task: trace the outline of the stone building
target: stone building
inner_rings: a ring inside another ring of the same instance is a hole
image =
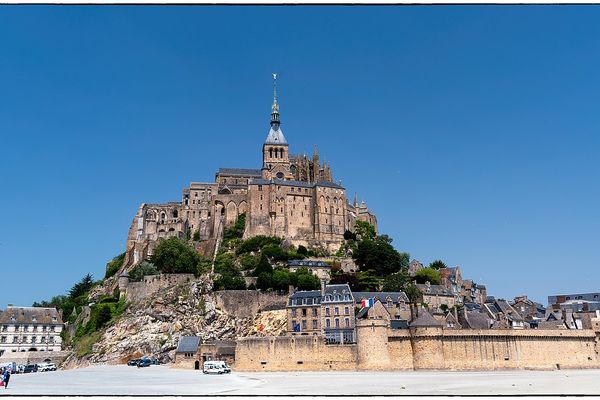
[[[355,302],[355,307],[360,308],[363,300],[373,299],[375,302],[380,301],[390,315],[390,319],[395,320],[410,320],[411,314],[409,300],[403,292],[352,292]]]
[[[355,325],[354,300],[352,293],[348,284],[336,284],[325,286],[325,291],[321,301],[324,321],[323,330],[325,334],[325,338],[328,343],[351,343],[355,342]]]
[[[131,267],[149,256],[160,239],[174,236],[181,238],[189,236],[200,238],[199,247],[206,253],[213,252],[223,232],[223,228],[234,223],[240,214],[246,213],[245,238],[260,235],[269,235],[281,237],[291,244],[322,248],[331,252],[337,251],[343,242],[343,235],[346,230],[352,230],[356,220],[366,221],[377,226],[376,216],[362,203],[348,201],[346,188],[333,179],[333,173],[328,163],[321,163],[316,147],[312,157],[290,154],[289,144],[282,131],[275,83],[269,133],[262,146],[262,161],[259,169],[237,168],[221,168],[215,173],[215,182],[192,182],[189,187],[183,189],[181,200],[162,204],[144,203],[140,206],[129,230],[124,267]]]
[[[290,272],[295,272],[302,268],[306,268],[313,274],[319,278],[319,280],[323,281],[328,284],[331,279],[331,265],[323,261],[306,259],[302,259],[300,260],[288,260],[286,264],[287,267]]]
[[[299,291],[292,294],[289,298],[287,308],[287,333],[304,335],[321,333],[321,304],[322,292],[318,290],[312,291]]]
[[[427,304],[430,310],[434,312],[441,312],[443,303],[449,308],[450,308],[457,304],[455,293],[452,292],[443,285],[431,285],[428,281],[424,284],[417,284],[415,285],[422,295],[423,303]]]
[[[55,308],[30,307],[16,307],[9,303],[7,307],[0,315],[0,356],[4,355],[9,357],[9,353],[26,352],[61,351],[62,340],[60,334],[63,328],[63,322],[59,313]]]

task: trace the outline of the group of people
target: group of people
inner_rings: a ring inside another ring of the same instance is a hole
[[[4,386],[6,390],[8,386],[10,380],[11,372],[9,368],[7,367],[3,367],[0,371],[0,386]]]

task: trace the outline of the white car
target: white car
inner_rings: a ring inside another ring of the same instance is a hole
[[[208,374],[212,373],[214,374],[218,374],[229,373],[232,371],[231,370],[224,361],[205,361],[204,364],[203,373]]]
[[[55,371],[58,369],[54,363],[40,363],[42,364],[38,364],[38,372]]]

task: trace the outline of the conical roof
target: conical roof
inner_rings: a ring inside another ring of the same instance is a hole
[[[287,141],[281,129],[278,125],[279,124],[272,124],[277,126],[271,126],[269,133],[265,141],[265,144],[276,145],[288,145]]]
[[[423,309],[419,311],[419,316],[414,320],[410,322],[410,327],[441,327],[444,325],[438,321],[427,312],[427,311]]]

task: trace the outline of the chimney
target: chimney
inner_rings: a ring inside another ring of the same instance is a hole
[[[325,294],[325,281],[323,278],[321,281],[321,296],[324,296]]]

